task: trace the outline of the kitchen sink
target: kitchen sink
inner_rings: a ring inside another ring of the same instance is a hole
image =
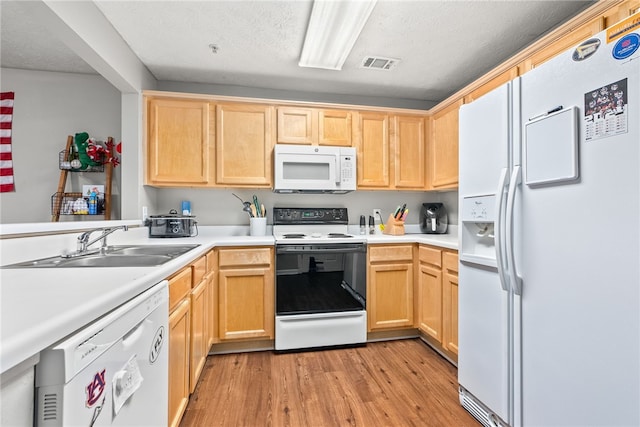
[[[1,268],[65,268],[88,267],[142,267],[159,266],[195,248],[200,245],[193,244],[191,245],[115,245],[106,247],[97,252],[90,252],[84,255],[69,257],[57,256],[27,261],[4,266]]]

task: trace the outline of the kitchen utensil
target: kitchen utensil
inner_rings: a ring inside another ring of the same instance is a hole
[[[251,216],[254,218],[257,217],[257,213],[255,205],[250,205]]]
[[[244,204],[245,203],[242,198],[241,198],[237,195],[234,193],[231,194],[239,200]]]
[[[262,212],[260,204],[259,204],[257,196],[254,193],[253,198],[253,205],[255,208],[255,213],[254,211],[256,217],[260,217]]]

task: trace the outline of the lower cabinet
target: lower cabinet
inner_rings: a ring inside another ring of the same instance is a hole
[[[420,245],[418,249],[419,253],[418,278],[418,328],[422,331],[430,336],[438,343],[442,344],[442,250],[438,248]]]
[[[443,256],[443,343],[443,347],[456,355],[458,354],[458,256],[457,252],[444,251]]]
[[[274,310],[275,300],[274,288],[273,247],[245,248],[218,248],[218,314],[218,325],[219,341],[225,341],[247,339],[274,339],[274,332],[275,314]]]
[[[210,329],[212,312],[211,305],[210,269],[207,262],[210,257],[206,255],[199,258],[168,279],[169,283],[169,399],[168,405],[170,426],[178,426],[186,408],[190,395],[195,389],[199,377],[205,365],[208,352],[210,347],[211,333]]]
[[[458,348],[458,255],[456,251],[420,244],[418,250],[418,317],[417,322],[419,330],[424,333],[428,342],[446,353],[453,360],[457,360]]]
[[[367,312],[369,332],[389,329],[414,327],[414,301],[413,294],[414,272],[413,256],[414,244],[403,244],[401,245],[369,245],[367,254],[368,260]]]
[[[190,394],[194,391],[199,377],[204,367],[209,348],[209,294],[208,283],[205,277],[207,266],[206,262],[207,260],[206,256],[202,256],[191,265],[192,273],[192,289],[190,294],[191,308],[190,367]]]
[[[169,385],[168,418],[170,426],[178,426],[188,403],[190,391],[190,371],[191,303],[190,299],[191,285],[191,267],[186,267],[169,279],[169,350]]]

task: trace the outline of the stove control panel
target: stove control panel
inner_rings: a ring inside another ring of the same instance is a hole
[[[348,224],[348,217],[347,208],[281,208],[273,207],[273,220],[274,225],[318,224]]]

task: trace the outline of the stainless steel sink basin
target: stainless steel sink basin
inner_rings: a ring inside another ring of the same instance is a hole
[[[96,253],[71,257],[66,257],[58,256],[27,261],[19,263],[3,266],[2,268],[65,268],[88,267],[140,267],[159,266],[195,248],[200,245],[195,244],[191,245],[119,245],[109,246],[103,251]]]

